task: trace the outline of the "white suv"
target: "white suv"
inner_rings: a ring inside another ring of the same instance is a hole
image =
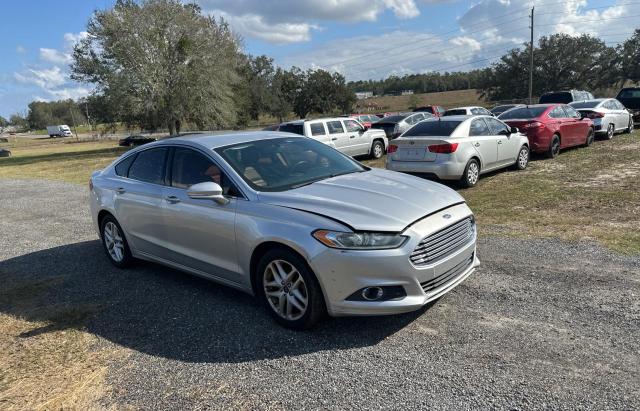
[[[278,131],[295,133],[301,135],[317,140],[334,148],[348,155],[353,156],[368,155],[372,158],[377,159],[382,157],[386,151],[388,146],[388,140],[383,130],[366,130],[364,126],[356,120],[352,118],[342,117],[337,118],[325,118],[310,120],[300,120],[283,123],[279,126]]]

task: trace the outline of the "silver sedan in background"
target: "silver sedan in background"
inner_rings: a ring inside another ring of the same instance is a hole
[[[93,220],[109,259],[116,267],[125,267],[135,258],[158,262],[256,295],[275,319],[282,325],[293,328],[309,328],[326,313],[334,316],[395,314],[415,310],[448,292],[470,275],[480,263],[476,255],[476,232],[473,214],[461,196],[445,186],[408,175],[366,167],[327,145],[305,137],[275,132],[257,132],[239,134],[174,138],[149,144],[130,151],[103,170],[93,173],[90,182],[90,204]]]
[[[418,174],[445,180],[459,180],[465,187],[471,187],[476,184],[481,174],[498,169],[511,166],[521,170],[527,167],[530,153],[528,138],[496,118],[489,116],[449,116],[436,119],[425,120],[409,130],[389,145],[386,168],[392,170]]]
[[[595,133],[608,139],[613,138],[614,134],[620,132],[630,133],[633,129],[634,125],[632,114],[618,100],[610,98],[602,98],[590,100],[570,103],[569,105],[593,121]]]

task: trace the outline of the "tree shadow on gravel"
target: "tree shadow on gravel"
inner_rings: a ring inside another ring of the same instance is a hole
[[[406,326],[422,314],[424,310],[397,316],[328,319],[313,330],[302,332],[291,331],[278,326],[253,297],[236,290],[156,264],[141,262],[126,270],[120,270],[109,264],[99,241],[95,240],[35,252],[0,262],[0,312],[43,324],[19,337],[28,338],[50,331],[73,327],[80,328],[120,345],[151,355],[191,362],[241,362],[290,356],[326,350],[353,348],[374,345]]]

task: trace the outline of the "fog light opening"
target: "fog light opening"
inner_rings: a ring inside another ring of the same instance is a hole
[[[378,300],[382,298],[384,294],[384,290],[380,287],[367,287],[362,290],[362,296],[365,300],[370,301],[374,301]]]

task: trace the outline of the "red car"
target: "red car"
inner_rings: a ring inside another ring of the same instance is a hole
[[[497,117],[510,126],[518,128],[522,133],[527,135],[530,143],[530,148],[532,152],[542,153],[551,158],[556,157],[562,149],[580,145],[590,146],[594,139],[594,127],[592,121],[588,118],[582,118],[581,114],[571,107],[564,104],[540,104],[511,109]]]
[[[418,107],[413,110],[413,112],[427,112],[431,114],[436,117],[439,117],[443,115],[445,111],[446,111],[444,107],[440,106],[432,105],[427,105],[429,106],[424,106]]]

